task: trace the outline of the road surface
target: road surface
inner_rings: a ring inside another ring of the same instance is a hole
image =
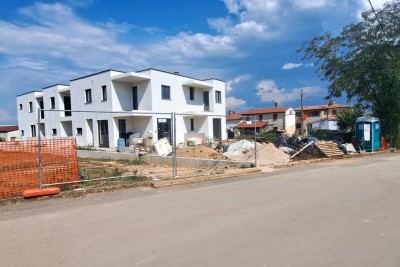
[[[400,266],[400,154],[389,153],[349,160],[342,160],[291,168],[256,176],[236,178],[161,189],[141,188],[89,195],[73,199],[55,199],[0,207],[0,266],[262,266],[372,266]]]

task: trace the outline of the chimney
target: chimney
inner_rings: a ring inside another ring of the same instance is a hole
[[[275,109],[276,108],[278,108],[278,102],[274,102]]]
[[[229,109],[228,114],[231,114],[231,110],[230,111]]]

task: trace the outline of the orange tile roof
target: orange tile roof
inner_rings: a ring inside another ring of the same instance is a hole
[[[255,126],[254,123],[248,124],[246,123],[248,122],[242,122],[239,124],[233,127],[236,128],[252,128],[256,127],[257,128],[261,128],[265,127],[268,123],[268,121],[259,121],[255,123]]]
[[[247,110],[247,111],[242,113],[242,115],[252,115],[263,114],[278,113],[282,113],[286,112],[289,108],[290,107],[274,107],[270,108],[263,108],[253,109]]]
[[[239,120],[240,120],[242,116],[241,113],[228,113],[230,114],[226,114],[226,121]]]
[[[335,109],[338,108],[351,108],[350,106],[342,104],[334,104],[330,105],[324,105],[308,106],[304,106],[303,109],[304,111],[317,110]],[[295,108],[295,111],[301,111],[301,107],[297,107],[299,108]]]

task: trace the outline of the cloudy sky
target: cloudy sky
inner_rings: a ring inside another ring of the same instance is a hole
[[[251,108],[270,107],[276,102],[281,106],[299,107],[300,103],[300,90],[305,93],[304,105],[325,104],[326,85],[317,78],[313,64],[301,61],[302,55],[295,52],[304,42],[328,30],[337,35],[345,24],[359,21],[361,12],[369,8],[368,0],[170,0],[88,0],[40,1],[15,0],[3,2],[0,11],[0,74],[2,78],[0,84],[0,124],[16,124],[16,95],[32,91],[39,91],[43,88],[55,84],[68,84],[69,80],[88,74],[108,69],[127,71],[136,71],[148,68],[155,68],[171,72],[178,71],[182,74],[202,79],[217,78],[227,82],[227,109],[241,111]],[[375,8],[381,8],[385,0],[371,0]],[[344,99],[336,99],[337,102],[345,103]]]

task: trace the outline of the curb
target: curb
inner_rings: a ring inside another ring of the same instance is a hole
[[[154,188],[159,188],[169,186],[186,184],[205,181],[221,179],[226,178],[230,178],[242,176],[252,174],[256,174],[261,173],[261,169],[257,168],[250,168],[252,169],[248,169],[231,174],[212,175],[208,176],[204,176],[188,178],[181,178],[165,180],[156,181],[152,181],[151,184]]]

